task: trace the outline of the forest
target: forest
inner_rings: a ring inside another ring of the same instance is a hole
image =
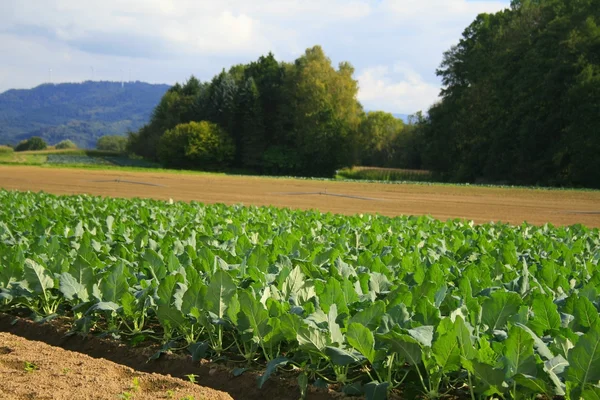
[[[343,62],[335,68],[320,46],[312,47],[292,63],[277,61],[271,53],[245,65],[237,65],[223,71],[209,82],[201,82],[194,77],[171,88],[156,107],[148,124],[130,136],[128,146],[130,151],[174,168],[211,169],[239,168],[260,173],[311,176],[332,176],[340,167],[356,165],[392,167],[432,170],[443,181],[555,186],[600,187],[600,35],[600,1],[596,0],[513,1],[509,8],[494,14],[481,14],[464,31],[458,44],[447,51],[437,72],[442,80],[441,100],[424,113],[417,113],[408,124],[385,112],[365,112],[357,99],[359,87],[351,63]]]

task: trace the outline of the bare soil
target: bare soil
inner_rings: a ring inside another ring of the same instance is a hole
[[[159,387],[162,391],[144,396],[138,394],[134,399],[158,399],[169,390],[175,391],[175,399],[181,399],[190,386],[186,376],[190,374],[196,375],[196,383],[205,387],[196,387],[196,394],[203,390],[207,395],[195,398],[208,400],[219,399],[267,400],[296,400],[301,398],[296,375],[279,372],[271,376],[260,390],[257,384],[257,379],[263,371],[250,370],[237,377],[232,374],[233,366],[205,361],[193,363],[190,355],[179,353],[164,354],[157,360],[149,361],[150,357],[157,351],[159,347],[132,347],[112,339],[92,336],[68,335],[69,320],[56,319],[43,324],[6,314],[0,314],[0,399],[119,399],[108,392],[108,397],[99,397],[110,388],[128,391],[135,376],[143,376],[145,380],[140,379],[142,389]],[[75,375],[81,385],[76,387],[82,390],[87,386],[102,388],[97,396],[93,393],[62,398],[58,388],[73,386]],[[330,400],[341,396],[333,387],[327,390],[310,389],[308,400]],[[32,362],[41,368],[31,373],[25,373],[24,361]],[[48,384],[41,386],[39,380],[45,370],[51,378]],[[179,392],[169,386],[159,386],[163,382],[174,382],[182,385]],[[24,396],[37,389],[33,397],[5,397],[14,392]],[[7,344],[5,338],[13,339],[19,346]],[[43,354],[36,350],[27,353],[27,348],[44,349]],[[100,361],[97,367],[91,367],[94,361]],[[63,375],[63,368],[69,368],[69,373]],[[118,374],[125,377],[116,383]],[[6,347],[11,348],[10,352],[2,351]],[[210,391],[204,388],[210,388],[221,392]]]
[[[126,198],[141,197],[180,201],[197,201],[208,203],[263,205],[301,209],[311,209],[342,214],[377,213],[388,216],[409,215],[429,215],[444,220],[457,218],[473,220],[478,224],[492,221],[519,224],[525,221],[534,224],[570,225],[579,223],[592,227],[600,227],[600,191],[546,190],[467,186],[363,183],[231,176],[211,174],[181,174],[165,172],[132,172],[53,168],[30,166],[0,166],[0,188],[39,191],[60,194],[88,194]]]
[[[232,399],[229,395],[169,376],[143,373],[104,359],[99,359],[54,347],[39,341],[30,341],[14,335],[0,332],[0,398],[7,400],[44,399],[58,399],[62,400],[83,399],[113,400],[118,399],[170,399],[223,400]]]

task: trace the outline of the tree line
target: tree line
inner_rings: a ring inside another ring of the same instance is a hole
[[[494,14],[482,14],[465,30],[459,43],[446,52],[438,72],[444,83],[440,102],[429,109],[428,116],[419,127],[422,137],[421,153],[426,166],[442,174],[448,180],[464,182],[481,181],[531,185],[600,187],[600,0],[521,0],[513,1],[510,8]]]
[[[201,82],[193,76],[183,84],[176,84],[167,92],[153,112],[149,123],[129,136],[128,150],[149,159],[160,161],[166,167],[210,169],[236,168],[261,173],[312,176],[332,176],[338,168],[355,164],[418,167],[409,164],[412,158],[400,150],[411,137],[410,128],[391,114],[380,112],[366,113],[357,99],[358,83],[353,77],[354,69],[351,64],[342,61],[336,69],[321,47],[315,45],[292,63],[277,61],[272,53],[261,57],[256,61],[224,70],[209,82]]]
[[[493,14],[481,14],[465,29],[458,44],[447,51],[437,72],[443,83],[439,101],[423,114],[417,113],[408,124],[385,112],[366,112],[357,100],[358,86],[352,65],[343,61],[336,69],[319,46],[309,49],[293,63],[279,62],[270,54],[246,65],[237,65],[206,82],[192,78],[171,88],[154,111],[148,124],[129,136],[128,150],[171,167],[207,169],[241,168],[259,173],[316,176],[332,176],[339,167],[357,165],[431,170],[437,179],[454,182],[471,182],[600,188],[600,0],[513,0],[509,8]]]

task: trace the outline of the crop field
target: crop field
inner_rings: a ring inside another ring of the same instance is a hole
[[[234,375],[260,370],[259,387],[279,375],[291,375],[297,378],[300,393],[305,394],[309,387],[331,385],[342,392],[372,399],[458,396],[462,398],[549,398],[592,399],[600,397],[600,320],[598,310],[600,282],[600,231],[579,225],[564,227],[473,223],[460,221],[442,222],[429,217],[342,216],[311,211],[133,199],[112,199],[82,195],[60,196],[0,190],[0,311],[16,314],[33,313],[36,318],[68,317],[74,332],[102,334],[133,344],[152,342],[163,347],[155,356],[170,350],[187,352],[196,360],[204,358],[238,363]]]

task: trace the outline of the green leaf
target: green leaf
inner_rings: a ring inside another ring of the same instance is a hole
[[[434,327],[429,325],[425,326],[420,326],[416,328],[410,329],[408,330],[408,334],[424,346],[431,347],[433,339]]]
[[[566,372],[566,382],[571,384],[571,390],[569,394],[572,399],[579,399],[587,383],[592,383],[596,384],[600,379],[600,324],[595,324],[589,332],[581,337],[573,349],[571,349],[568,355],[569,366]]]
[[[599,315],[598,311],[591,301],[584,297],[578,297],[577,301],[576,301],[574,310],[575,322],[580,326],[585,328],[589,328],[593,326],[599,319]]]
[[[387,398],[388,390],[390,383],[388,382],[381,383],[374,381],[375,382],[370,382],[365,385],[365,400],[386,400]]]
[[[241,291],[239,294],[240,305],[241,311],[247,319],[254,336],[260,343],[264,342],[266,336],[268,335],[272,328],[268,324],[269,320],[269,316],[267,311],[260,302],[251,294],[247,291]]]
[[[516,383],[520,386],[528,389],[535,394],[542,394],[547,395],[551,393],[547,383],[540,379],[533,376],[519,373],[513,377]]]
[[[325,353],[329,358],[333,364],[340,366],[347,366],[351,364],[356,363],[361,360],[353,354],[343,349],[337,347],[327,346],[325,349]]]
[[[205,356],[209,348],[209,346],[208,342],[200,342],[198,343],[194,343],[188,346],[188,350],[189,352],[192,356],[192,360],[193,362],[197,362],[203,359]]]
[[[114,265],[103,278],[100,284],[100,288],[103,300],[112,302],[119,303],[122,295],[129,290],[129,285],[125,277],[125,268],[123,263],[121,262]]]
[[[346,333],[346,339],[351,346],[360,353],[372,364],[373,364],[375,357],[374,342],[375,344],[373,333],[366,327],[357,323],[351,323],[348,327]]]
[[[553,302],[551,297],[546,296],[539,294],[533,300],[532,305],[532,309],[534,316],[528,325],[537,335],[543,335],[548,331],[555,329],[559,329],[561,326],[561,321],[557,306]]]
[[[482,309],[482,322],[488,326],[490,331],[498,329],[504,329],[508,320],[512,315],[517,313],[522,302],[521,297],[515,292],[495,291],[483,302]]]
[[[59,277],[59,288],[60,292],[64,295],[67,300],[72,301],[76,298],[80,300],[85,302],[89,300],[89,294],[85,286],[80,283],[68,272],[63,272]]]
[[[475,385],[476,391],[486,396],[491,396],[496,394],[500,395],[504,392],[502,385],[505,378],[505,374],[503,370],[474,360],[472,363],[474,374],[478,381]]]
[[[391,330],[390,332],[382,335],[378,335],[378,338],[383,342],[389,345],[392,351],[400,355],[409,365],[417,365],[421,363],[422,359],[422,351],[418,341],[407,335],[401,334]]]
[[[300,348],[310,351],[318,353],[323,353],[326,346],[331,344],[329,335],[312,326],[303,325],[299,329],[297,334],[297,338]]]
[[[212,312],[220,318],[222,319],[225,315],[228,306],[233,296],[236,292],[237,287],[232,278],[227,272],[219,269],[212,277],[206,293],[206,299],[208,310]]]
[[[277,357],[269,362],[266,369],[264,374],[258,378],[258,388],[262,388],[264,384],[272,374],[276,371],[277,367],[285,365],[289,362],[289,359],[282,357]]]
[[[344,337],[339,326],[336,321],[337,317],[337,305],[332,304],[329,311],[328,316],[328,326],[332,343],[336,343],[340,345],[344,343]]]
[[[30,289],[31,289],[36,293],[45,293],[46,290],[54,288],[54,281],[50,273],[42,266],[33,260],[31,259],[26,259],[24,269],[24,277],[28,284]]]
[[[453,331],[447,333],[439,336],[433,344],[432,351],[434,357],[439,366],[444,373],[457,371],[460,370],[460,366],[461,358],[460,360],[461,353],[459,345],[459,341]]]
[[[530,334],[523,329],[517,326],[513,326],[509,331],[508,338],[505,342],[504,356],[506,372],[506,377],[509,379],[518,374],[529,375],[535,375],[537,371],[536,361],[534,357],[534,341]]]
[[[457,316],[455,322],[455,331],[457,338],[459,346],[461,356],[468,360],[474,360],[477,356],[477,351],[473,344],[472,336],[465,322],[461,316]]]
[[[367,308],[357,313],[350,318],[349,323],[358,323],[369,328],[370,329],[375,330],[379,326],[382,317],[385,313],[385,303],[382,301],[376,301]]]
[[[582,399],[587,400],[600,400],[600,387],[596,386],[588,386],[583,392],[581,396]]]

